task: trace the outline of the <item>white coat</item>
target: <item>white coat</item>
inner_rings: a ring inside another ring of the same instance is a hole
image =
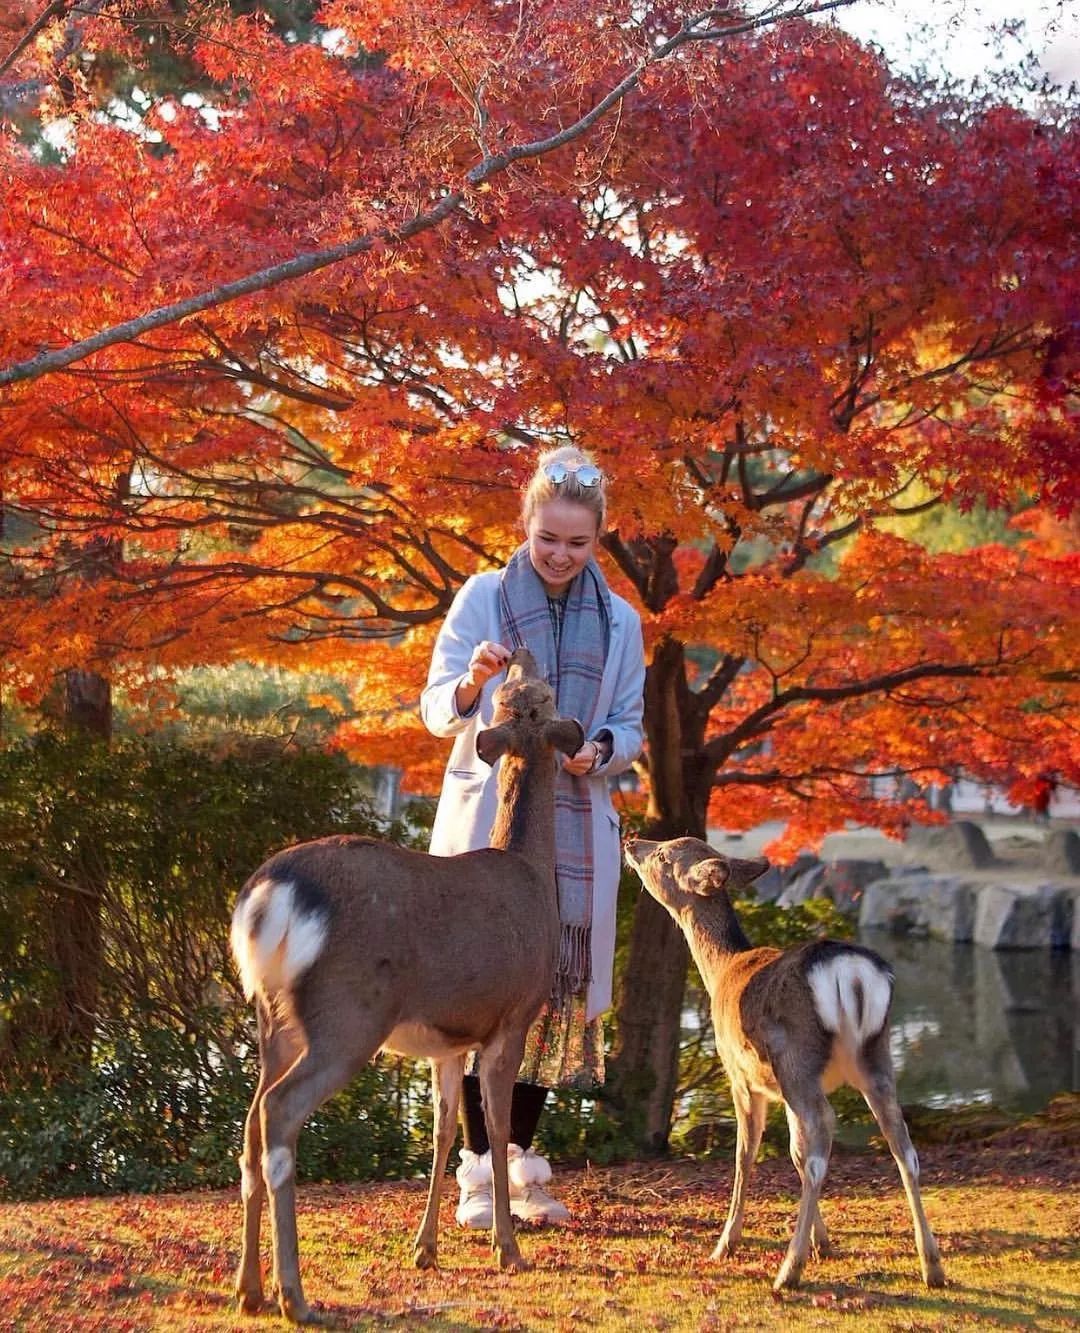
[[[472,650],[482,641],[503,642],[499,611],[500,570],[470,577],[455,597],[436,641],[426,686],[421,697],[421,714],[427,729],[437,736],[454,738],[432,831],[430,851],[441,856],[488,847],[497,806],[496,769],[485,765],[475,751],[476,732],[492,724],[492,695],[504,677],[498,674],[486,682],[471,713],[464,717],[456,710],[455,691],[467,672]],[[605,729],[611,734],[613,746],[610,758],[591,777],[594,871],[591,937],[591,981],[588,989],[586,1015],[590,1020],[611,1006],[617,897],[621,860],[620,821],[612,803],[607,778],[626,770],[640,753],[643,737],[644,654],[640,619],[628,602],[611,592],[610,642],[594,716],[580,719],[588,739]]]

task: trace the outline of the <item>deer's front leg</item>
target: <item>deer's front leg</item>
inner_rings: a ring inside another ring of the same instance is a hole
[[[509,1187],[507,1157],[511,1100],[514,1083],[524,1049],[524,1031],[486,1048],[481,1056],[479,1072],[486,1127],[490,1146],[493,1182],[493,1221],[492,1244],[500,1269],[527,1270],[530,1265],[522,1254],[516,1238],[509,1203]]]
[[[466,1056],[460,1055],[441,1061],[431,1060],[434,1119],[433,1130],[433,1162],[426,1207],[416,1239],[414,1251],[414,1263],[419,1269],[437,1269],[437,1252],[439,1209],[442,1185],[449,1155],[456,1132],[459,1099]]]
[[[737,1140],[733,1186],[728,1215],[722,1235],[710,1257],[713,1261],[725,1258],[734,1253],[741,1239],[747,1191],[764,1130],[766,1107],[766,1098],[761,1094],[752,1092],[746,1085],[732,1081],[731,1086],[737,1126]]]

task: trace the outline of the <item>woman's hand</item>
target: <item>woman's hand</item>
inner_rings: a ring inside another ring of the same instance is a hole
[[[598,743],[591,740],[586,740],[583,746],[572,756],[564,757],[562,766],[565,771],[574,776],[583,776],[589,773],[599,761],[601,753]]]
[[[502,644],[484,640],[475,647],[470,657],[468,668],[463,684],[478,691],[492,676],[505,669],[512,652]]]
[[[469,714],[475,706],[483,686],[492,676],[505,669],[512,652],[501,644],[485,640],[475,647],[470,657],[467,671],[455,690],[455,705],[459,714],[463,716]]]

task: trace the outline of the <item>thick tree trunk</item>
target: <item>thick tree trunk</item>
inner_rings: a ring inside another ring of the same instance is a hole
[[[667,1148],[677,1084],[682,1006],[689,955],[684,939],[664,909],[643,892],[636,907],[629,952],[616,1003],[617,1034],[611,1059],[608,1091],[614,1113],[644,1153],[659,1154]],[[645,833],[650,837],[705,836],[708,786],[700,767],[703,737],[686,681],[683,645],[669,638],[658,645],[647,675],[645,710],[651,793]]]
[[[653,899],[643,893],[636,907],[628,958],[617,998],[617,1034],[610,1064],[608,1091],[612,1112],[641,1151],[652,1156],[666,1151],[677,1084],[681,1013],[688,960],[687,946],[667,914]]]

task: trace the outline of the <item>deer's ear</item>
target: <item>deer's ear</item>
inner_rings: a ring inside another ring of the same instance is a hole
[[[511,728],[508,724],[503,724],[480,731],[477,735],[475,743],[477,754],[486,764],[493,765],[509,749],[513,733]]]
[[[697,862],[687,871],[683,878],[683,886],[689,891],[705,897],[716,893],[724,888],[730,876],[730,869],[727,861],[721,858],[711,858]]]
[[[584,745],[585,737],[583,726],[574,718],[558,718],[545,725],[544,735],[547,742],[568,756],[576,754]]]

